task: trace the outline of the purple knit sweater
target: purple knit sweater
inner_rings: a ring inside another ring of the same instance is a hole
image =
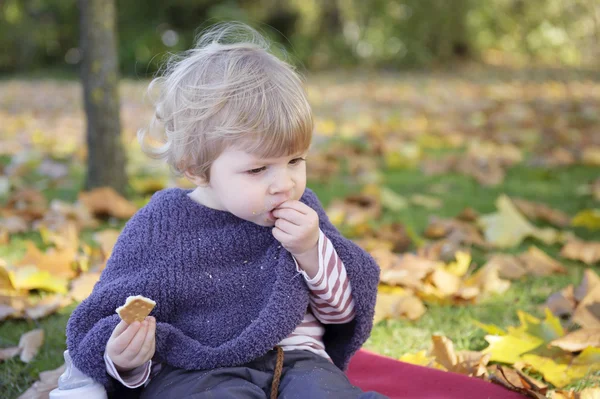
[[[114,380],[107,374],[103,356],[106,344],[113,330],[120,320],[115,311],[131,295],[143,295],[158,302],[152,313],[157,319],[155,360],[183,369],[208,369],[241,365],[263,355],[291,333],[301,321],[308,307],[309,292],[302,276],[296,272],[293,258],[274,238],[269,227],[263,227],[241,219],[228,212],[215,210],[198,204],[187,196],[189,191],[174,188],[160,191],[127,223],[116,244],[107,265],[91,295],[75,309],[67,324],[67,346],[76,367],[104,385],[111,392]],[[355,319],[351,323],[326,325],[324,340],[326,351],[338,367],[345,369],[351,357],[369,337],[372,326],[379,273],[379,269],[372,257],[352,242],[342,236],[330,222],[315,194],[308,188],[300,200],[318,212],[320,228],[333,244],[346,269],[351,283],[356,313]]]

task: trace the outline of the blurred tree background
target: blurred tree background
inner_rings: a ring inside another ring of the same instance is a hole
[[[154,73],[163,61],[162,55],[190,48],[199,29],[218,21],[236,19],[257,27],[281,43],[292,56],[291,61],[310,70],[316,70],[358,66],[389,69],[410,68],[444,68],[461,61],[481,61],[494,65],[531,66],[564,66],[597,69],[600,57],[600,3],[596,0],[344,0],[164,0],[124,1],[117,1],[120,68],[123,75],[145,77]],[[75,72],[80,59],[77,0],[4,0],[0,6],[0,73],[7,74],[44,70]]]

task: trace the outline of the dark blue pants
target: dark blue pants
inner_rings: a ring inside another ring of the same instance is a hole
[[[178,398],[201,399],[214,398],[218,399],[239,398],[265,399],[270,397],[271,386],[276,360],[276,351],[272,350],[262,357],[241,366],[198,371],[190,371],[179,369],[166,365],[160,371],[141,392],[141,399],[161,399]],[[284,352],[283,369],[278,391],[280,399],[350,399],[354,398],[367,399],[378,399],[387,397],[374,392],[365,393],[351,384],[343,372],[330,361],[309,351],[295,350]]]

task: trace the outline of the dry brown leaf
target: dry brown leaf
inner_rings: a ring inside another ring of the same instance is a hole
[[[535,399],[546,399],[547,387],[539,382],[531,379],[518,370],[513,369],[499,365],[495,365],[495,367],[491,369],[490,380],[491,381],[511,390],[515,391]]]
[[[419,319],[426,311],[426,307],[420,299],[413,295],[407,295],[405,296],[400,296],[396,302],[392,306],[392,315],[399,318],[406,318],[413,321]]]
[[[458,361],[457,355],[454,350],[453,344],[451,340],[444,336],[438,335],[432,335],[432,339],[433,345],[429,355],[435,356],[436,361],[443,366],[448,370],[453,370]]]
[[[398,256],[388,269],[381,270],[380,282],[388,284],[405,286],[411,288],[420,288],[422,285],[422,281],[425,277],[428,274],[440,266],[439,262],[432,261],[412,254],[408,253],[402,256]]]
[[[461,157],[458,161],[454,171],[474,178],[479,183],[484,186],[496,186],[503,182],[505,177],[505,171],[501,164],[501,162],[496,159],[477,156],[469,156],[467,157]]]
[[[100,277],[101,272],[90,272],[86,273],[82,273],[79,277],[71,281],[71,288],[69,293],[70,297],[76,301],[80,302],[87,298],[93,290],[94,286]]]
[[[65,301],[65,297],[61,295],[50,295],[45,297],[41,300],[36,303],[32,306],[26,308],[25,311],[26,316],[34,320],[42,318],[54,313],[61,308],[66,306],[69,304]]]
[[[591,242],[580,240],[569,240],[561,250],[560,255],[569,259],[579,260],[589,265],[591,265],[600,261],[600,242],[595,241]]]
[[[103,254],[106,260],[110,257],[113,248],[120,234],[120,231],[115,229],[105,229],[94,234],[94,240],[99,243]]]
[[[527,274],[527,271],[524,266],[521,262],[516,256],[504,254],[494,254],[484,266],[493,267],[497,267],[500,277],[511,280],[515,280],[519,279]]]
[[[29,363],[37,354],[44,341],[44,331],[41,329],[36,329],[26,333],[21,336],[19,343],[19,347],[21,350],[20,359],[25,363]]]
[[[19,395],[18,399],[48,399],[50,392],[54,389],[58,387],[58,381],[60,376],[64,373],[66,367],[64,363],[63,365],[53,370],[44,371],[39,374],[39,380],[34,383],[31,387],[20,396]]]
[[[100,187],[87,192],[81,192],[78,197],[81,202],[88,208],[93,215],[98,216],[103,216],[107,215],[122,219],[128,219],[136,213],[137,207],[119,194],[113,189],[109,187]]]
[[[21,348],[17,347],[11,347],[9,348],[4,348],[0,349],[0,362],[3,361],[13,358],[21,352]]]
[[[550,345],[558,347],[569,352],[578,352],[583,350],[588,347],[600,347],[600,327],[598,328],[585,328],[574,331],[564,336],[550,342]]]
[[[518,258],[525,266],[529,274],[536,276],[546,276],[557,273],[566,273],[567,271],[565,267],[538,248],[534,246],[530,246],[527,252],[521,254]]]
[[[559,210],[552,208],[545,204],[537,202],[529,201],[519,198],[511,198],[511,199],[520,212],[524,214],[529,220],[539,220],[547,222],[558,227],[567,227],[570,223],[570,217],[565,213]]]
[[[600,285],[600,278],[591,268],[587,268],[584,272],[582,280],[579,286],[575,288],[573,293],[574,299],[578,302],[582,301],[585,297],[589,293],[594,289]]]
[[[461,279],[457,276],[444,270],[445,269],[439,269],[434,270],[430,277],[432,283],[446,296],[455,295],[453,294],[457,293],[461,285]]]
[[[446,219],[432,218],[429,223],[424,233],[425,237],[435,239],[446,238],[458,244],[477,245],[483,247],[488,247],[488,245],[485,241],[478,228],[473,224],[456,219]]]
[[[496,265],[486,265],[480,268],[476,273],[464,281],[464,287],[476,287],[480,290],[482,294],[500,294],[505,292],[510,286],[510,282],[506,280],[502,280],[499,276],[499,272]]]
[[[579,303],[573,315],[572,320],[580,325],[584,328],[592,328],[590,329],[600,328],[600,286],[596,286],[594,290],[587,294],[585,298]]]
[[[491,356],[490,354],[482,354],[481,352],[471,351],[461,351],[457,353],[457,363],[452,371],[462,374],[479,378],[483,378],[487,376],[487,365]]]
[[[25,255],[17,264],[17,266],[34,265],[40,270],[44,270],[49,272],[53,275],[59,277],[73,278],[76,274],[76,271],[73,266],[77,253],[76,249],[68,247],[61,249],[50,248],[44,253],[39,250],[33,242],[29,241],[27,243],[27,251]]]
[[[17,191],[10,196],[6,204],[6,207],[11,210],[15,215],[19,216],[29,222],[43,217],[47,210],[47,201],[43,194],[38,190],[30,188],[25,188]]]

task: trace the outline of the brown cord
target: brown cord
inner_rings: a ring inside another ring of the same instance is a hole
[[[277,353],[276,366],[275,366],[270,399],[277,399],[278,393],[278,389],[282,372],[284,355],[283,350],[280,346],[276,346]]]

